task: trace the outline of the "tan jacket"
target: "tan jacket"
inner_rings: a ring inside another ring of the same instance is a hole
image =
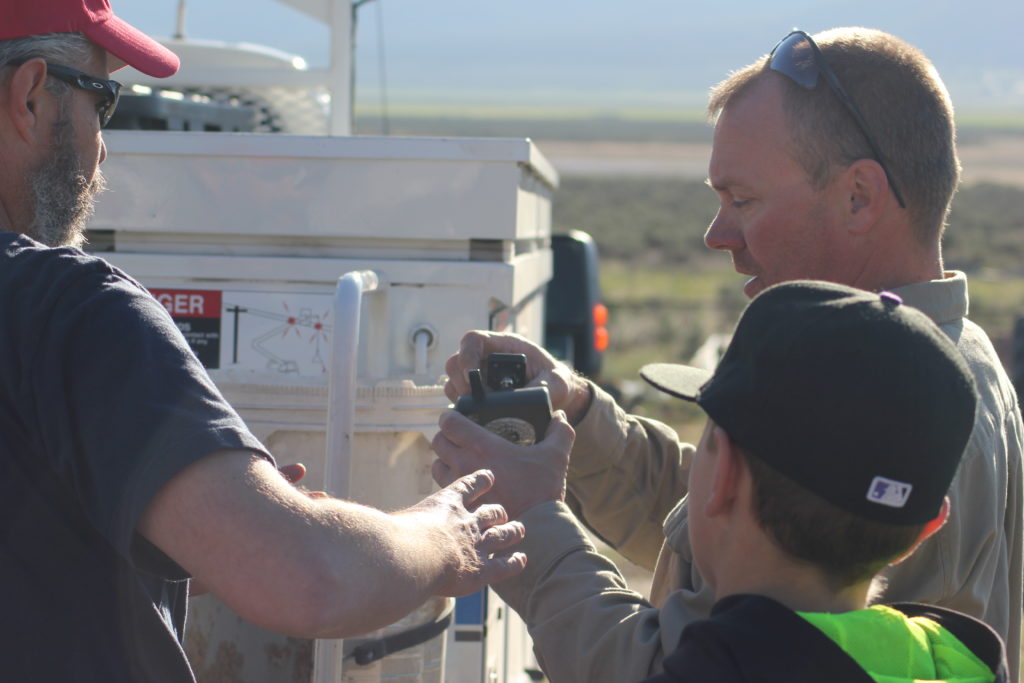
[[[679,442],[675,432],[661,423],[625,414],[606,393],[594,386],[594,401],[577,428],[569,473],[570,503],[600,537],[636,564],[656,570],[650,603],[628,589],[613,564],[596,553],[566,504],[550,503],[530,509],[521,518],[528,530],[522,548],[530,557],[526,573],[495,588],[527,622],[539,658],[552,683],[584,682],[595,683],[639,680],[660,670],[661,659],[675,648],[685,624],[707,615],[715,598],[694,567],[687,534],[685,496],[693,446]],[[1012,681],[1018,677],[1022,604],[1022,424],[1014,390],[985,333],[967,319],[967,278],[961,273],[948,273],[946,278],[895,290],[905,301],[927,313],[955,341],[974,372],[981,396],[975,429],[950,493],[953,511],[949,522],[908,560],[886,571],[888,586],[877,599],[884,602],[907,601],[933,603],[978,617],[993,626],[1006,640]]]

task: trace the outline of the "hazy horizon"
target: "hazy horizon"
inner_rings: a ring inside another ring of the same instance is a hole
[[[379,100],[381,54],[379,36],[383,36],[383,60],[388,100],[393,103],[476,106],[697,107],[702,105],[708,88],[730,71],[763,55],[794,25],[812,32],[840,25],[865,25],[887,30],[920,47],[937,65],[958,108],[1024,113],[1024,61],[1017,36],[1024,21],[1024,3],[1019,0],[982,0],[972,3],[937,0],[927,3],[894,3],[889,0],[779,0],[768,7],[758,3],[718,5],[664,0],[640,0],[627,4],[580,0],[526,0],[502,4],[463,0],[426,4],[419,0],[373,0],[358,11],[355,54],[357,102],[372,103]],[[262,44],[304,57],[311,66],[323,66],[329,61],[327,27],[276,0],[189,0],[185,25],[185,37]],[[178,0],[113,0],[115,13],[154,36],[169,36],[175,31]]]

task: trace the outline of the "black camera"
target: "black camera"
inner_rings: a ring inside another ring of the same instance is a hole
[[[478,368],[468,372],[472,393],[458,397],[455,409],[493,432],[518,445],[529,445],[544,438],[551,416],[550,398],[546,387],[526,387],[526,357],[522,354],[496,354],[489,355],[485,363],[487,390]]]

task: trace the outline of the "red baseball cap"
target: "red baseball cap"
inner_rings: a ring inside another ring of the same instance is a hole
[[[174,74],[180,66],[179,58],[170,50],[113,14],[108,0],[1,0],[0,5],[0,40],[52,33],[80,33],[121,61],[150,76],[161,78]]]

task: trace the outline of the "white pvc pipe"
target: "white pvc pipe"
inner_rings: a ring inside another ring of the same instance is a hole
[[[362,293],[378,289],[379,279],[374,271],[352,271],[339,278],[334,300],[334,311],[329,382],[324,489],[336,498],[349,498],[349,490],[356,397],[356,381]],[[341,680],[342,671],[343,641],[339,640],[317,640],[315,644],[313,683],[335,683]]]
[[[325,472],[325,490],[334,497],[345,498],[349,496],[349,476],[356,395],[356,382],[362,293],[378,289],[378,276],[372,271],[352,271],[339,278],[334,300],[334,316],[330,372],[329,380]]]
[[[432,340],[432,335],[428,329],[420,329],[415,334],[413,340],[415,355],[415,360],[414,375],[417,377],[422,377],[426,375],[427,369],[428,349]]]

